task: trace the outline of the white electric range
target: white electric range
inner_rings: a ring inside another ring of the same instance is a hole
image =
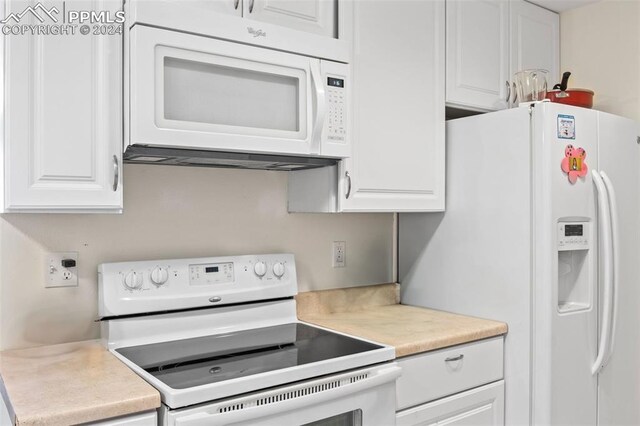
[[[112,263],[99,265],[99,314],[102,320],[102,339],[108,349],[160,392],[162,401],[158,422],[163,425],[336,425],[395,425],[395,381],[401,370],[393,360],[395,356],[394,348],[349,336],[297,321],[295,296],[297,292],[296,268],[293,254],[272,254],[226,257]]]

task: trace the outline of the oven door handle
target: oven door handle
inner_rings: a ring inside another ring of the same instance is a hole
[[[266,391],[250,397],[240,397],[236,399],[227,400],[224,405],[238,407],[246,403],[250,408],[240,409],[234,409],[224,412],[220,412],[218,407],[202,406],[203,411],[179,417],[179,425],[184,426],[219,425],[240,422],[245,422],[274,415],[288,413],[336,399],[341,399],[396,380],[401,374],[401,369],[396,363],[387,366],[373,370],[370,377],[360,379],[345,385],[333,388],[328,384],[338,380],[342,377],[354,376],[354,373],[341,374],[328,378],[313,380],[299,386],[291,386],[291,391],[286,387],[271,391]],[[298,387],[306,389],[316,386],[321,387],[325,384],[327,389],[312,393],[300,396],[278,401],[275,395],[295,393]],[[248,401],[243,400],[267,399],[273,395],[276,402],[268,403],[261,405],[253,405]],[[395,402],[391,409],[395,410]],[[367,374],[366,369],[361,374]]]

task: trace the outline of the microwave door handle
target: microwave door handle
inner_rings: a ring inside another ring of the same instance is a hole
[[[325,118],[326,108],[326,98],[325,87],[322,80],[322,76],[320,68],[320,61],[316,59],[311,61],[310,68],[310,75],[313,86],[312,90],[314,99],[313,104],[312,125],[312,129],[310,145],[310,150],[312,154],[321,154],[321,141]]]

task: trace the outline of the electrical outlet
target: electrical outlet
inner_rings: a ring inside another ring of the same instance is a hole
[[[333,267],[335,268],[346,267],[346,241],[333,241]]]
[[[45,288],[60,287],[69,287],[78,286],[77,268],[78,256],[78,252],[60,252],[56,253],[49,253],[47,256],[45,275]]]

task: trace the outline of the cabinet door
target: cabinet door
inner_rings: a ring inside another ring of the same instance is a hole
[[[549,90],[555,84],[560,82],[559,63],[559,18],[558,14],[522,0],[512,0],[510,12],[511,36],[511,79],[515,72],[526,69],[545,69],[549,71]]]
[[[344,161],[340,173],[340,189],[339,204],[343,211],[438,211],[444,208],[444,0],[421,2],[410,0],[388,1],[357,1],[354,5],[353,111],[353,148],[352,157]]]
[[[463,426],[493,426],[504,425],[504,381],[499,381],[491,384],[458,394],[430,403],[398,412],[396,426],[454,425]]]
[[[508,12],[509,4],[508,0],[446,0],[447,31],[446,35],[447,65],[446,100],[448,105],[459,108],[482,111],[498,110],[507,108],[510,93],[509,60],[509,17]]]
[[[180,5],[180,7],[189,7],[202,8],[205,13],[209,11],[237,16],[242,16],[243,9],[242,0],[191,0]]]
[[[146,412],[147,413],[126,415],[121,417],[114,418],[88,423],[91,426],[158,426],[158,416],[156,411]]]
[[[244,0],[244,9],[243,16],[253,20],[270,23],[294,29],[335,38],[337,38],[337,22],[336,18],[337,6],[337,0]]]
[[[84,35],[76,28],[75,34],[43,35],[4,35],[4,171],[4,211],[120,211],[122,207],[121,162],[122,144],[122,35]],[[114,13],[122,7],[122,3],[116,0],[100,1],[44,1],[36,5],[36,1],[18,1],[8,0],[3,11],[7,15],[12,12],[18,17],[28,7],[36,7],[36,12],[24,14],[14,25],[41,24],[35,15],[45,9],[61,23],[63,11],[92,9]],[[49,16],[41,17],[45,24],[55,25]]]

